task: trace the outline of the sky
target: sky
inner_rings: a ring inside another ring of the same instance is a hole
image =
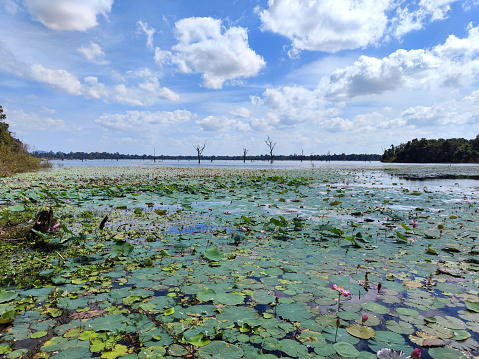
[[[134,154],[196,155],[195,147],[206,144],[203,155],[242,155],[245,148],[251,156],[269,153],[265,141],[268,137],[275,143],[274,154],[382,153],[384,149],[417,138],[475,138],[479,131],[479,0],[140,0],[0,0],[0,100],[12,132],[34,150],[56,151],[115,152]]]

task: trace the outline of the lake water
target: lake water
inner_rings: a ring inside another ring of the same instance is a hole
[[[427,164],[383,163],[379,161],[318,161],[276,161],[273,163],[266,161],[250,161],[228,160],[202,161],[200,165],[196,160],[167,160],[154,162],[151,160],[80,160],[53,160],[54,167],[66,167],[77,166],[81,167],[90,166],[160,166],[165,167],[169,166],[174,167],[210,167],[258,169],[302,169],[331,166],[369,167],[388,168],[393,167],[414,166],[463,167],[477,167],[479,172],[479,164]]]

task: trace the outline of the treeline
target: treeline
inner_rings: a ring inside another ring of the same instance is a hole
[[[5,122],[6,116],[1,105],[0,107],[0,177],[6,177],[16,173],[25,172],[36,170],[42,167],[49,167],[50,165],[31,155],[28,151],[28,146],[21,142],[19,139],[15,138],[9,130],[9,125]]]
[[[410,163],[479,163],[479,134],[474,140],[468,140],[463,138],[441,139],[414,139],[398,146],[391,145],[389,149],[385,150],[380,161],[385,162]]]
[[[66,160],[122,160],[126,159],[131,160],[147,160],[151,161],[174,160],[197,160],[197,156],[161,155],[156,156],[143,154],[144,155],[100,152],[73,152],[65,153],[60,151],[56,152],[51,151],[49,152],[33,152],[36,156],[49,159]],[[274,155],[275,161],[338,161],[379,161],[382,155],[374,154],[343,154],[307,155],[300,155],[296,154],[290,155]],[[201,158],[206,161],[225,160],[244,160],[243,155],[233,156],[205,156]],[[271,156],[264,154],[262,155],[250,155],[245,157],[246,161],[269,161]]]

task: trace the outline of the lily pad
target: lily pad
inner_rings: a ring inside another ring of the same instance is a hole
[[[354,358],[358,357],[360,353],[354,346],[349,343],[345,342],[338,342],[333,345],[337,353],[343,357],[348,358]]]
[[[353,324],[350,325],[346,327],[347,332],[355,337],[362,339],[369,339],[374,337],[375,335],[375,330],[365,325]]]
[[[238,346],[221,341],[215,341],[199,349],[198,353],[200,357],[204,358],[215,359],[222,359],[226,358],[237,359],[241,358],[243,355],[243,350],[238,347]]]

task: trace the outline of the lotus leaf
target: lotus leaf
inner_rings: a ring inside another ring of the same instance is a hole
[[[347,342],[353,345],[359,343],[359,339],[349,334],[346,329],[342,328],[338,328],[337,333],[336,332],[336,327],[327,327],[323,330],[322,334],[325,339],[331,342]]]
[[[397,322],[393,320],[388,320],[386,323],[387,328],[392,331],[396,333],[403,334],[412,334],[414,331],[414,327],[410,324],[406,322],[402,321]]]
[[[453,349],[447,348],[433,348],[429,349],[428,354],[434,359],[468,359],[461,352]]]
[[[389,313],[389,309],[386,307],[377,303],[369,302],[365,302],[367,303],[363,303],[362,306],[363,308],[372,311],[373,313],[380,314],[385,314]]]
[[[227,305],[238,305],[243,303],[244,301],[244,297],[242,294],[238,293],[219,293],[221,294],[217,294],[215,299],[213,300],[216,302]]]
[[[239,347],[235,345],[229,344],[223,341],[215,341],[199,349],[198,353],[199,353],[200,357],[205,358],[218,359],[229,358],[233,359],[237,358],[241,358],[243,355],[243,351]]]
[[[205,258],[209,259],[211,261],[219,261],[223,259],[223,253],[221,253],[218,249],[214,248],[209,248],[211,249],[207,249],[204,254]]]
[[[369,339],[375,337],[375,330],[365,325],[353,324],[350,325],[346,327],[347,332],[355,337],[362,339]]]
[[[0,291],[0,303],[5,303],[13,300],[17,298],[18,295],[19,294],[14,291]]]
[[[308,312],[306,308],[303,304],[295,303],[297,304],[279,304],[276,308],[276,313],[283,318],[292,321],[300,321],[309,319],[311,317],[311,313]]]
[[[467,309],[473,312],[478,313],[479,313],[479,302],[475,302],[467,301],[467,300],[463,302],[466,304]]]

